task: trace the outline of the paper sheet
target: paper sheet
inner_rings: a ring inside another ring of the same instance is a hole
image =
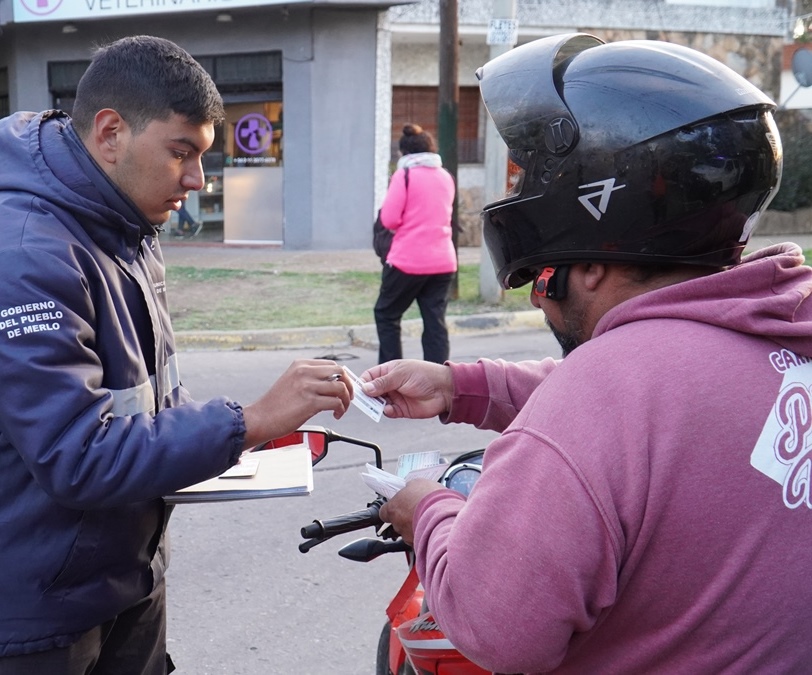
[[[439,453],[436,453],[438,461],[433,464],[424,464],[416,468],[411,469],[405,476],[399,476],[378,468],[370,464],[366,464],[365,469],[361,476],[366,485],[383,497],[390,499],[412,479],[421,478],[437,481],[448,468],[448,464],[439,462]],[[414,461],[408,459],[403,462],[403,466],[408,466]],[[412,453],[420,455],[430,455],[435,453]],[[398,466],[401,466],[400,457]],[[425,456],[420,460],[425,461]]]

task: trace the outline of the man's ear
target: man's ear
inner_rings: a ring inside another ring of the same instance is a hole
[[[96,113],[88,142],[89,148],[95,159],[102,164],[115,164],[125,142],[125,138],[129,133],[128,125],[118,112],[112,109],[103,109]]]
[[[606,278],[609,270],[607,265],[602,263],[582,263],[583,271],[583,282],[586,290],[595,291]]]

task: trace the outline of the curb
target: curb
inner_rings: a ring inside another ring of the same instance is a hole
[[[174,335],[177,350],[269,350],[320,347],[356,347],[378,350],[376,325],[364,325],[352,327],[339,326],[275,329],[248,331],[182,331]],[[463,316],[446,316],[450,336],[475,333],[484,335],[512,331],[538,329],[547,330],[543,312],[536,310],[518,312],[503,312]],[[422,319],[402,321],[402,337],[419,338],[422,332]]]

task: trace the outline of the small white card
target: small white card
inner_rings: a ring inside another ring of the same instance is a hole
[[[376,422],[379,422],[382,416],[384,407],[386,403],[385,399],[381,397],[371,397],[365,394],[362,389],[362,381],[351,371],[344,365],[343,369],[350,378],[353,384],[353,396],[352,403],[368,416]]]
[[[427,452],[409,453],[398,456],[397,475],[404,478],[413,471],[429,467],[433,467],[440,464],[440,451],[425,451]]]
[[[219,479],[240,478],[248,478],[252,477],[256,474],[259,467],[259,459],[249,459],[242,457],[238,463],[219,475]]]

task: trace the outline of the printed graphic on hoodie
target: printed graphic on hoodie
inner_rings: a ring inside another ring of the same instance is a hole
[[[753,467],[781,485],[784,504],[791,510],[803,505],[812,509],[812,497],[810,493],[810,481],[812,477],[812,360],[807,357],[799,356],[787,350],[782,350],[770,353],[770,362],[777,371],[784,374],[779,393],[758,440],[751,454],[750,462]]]

